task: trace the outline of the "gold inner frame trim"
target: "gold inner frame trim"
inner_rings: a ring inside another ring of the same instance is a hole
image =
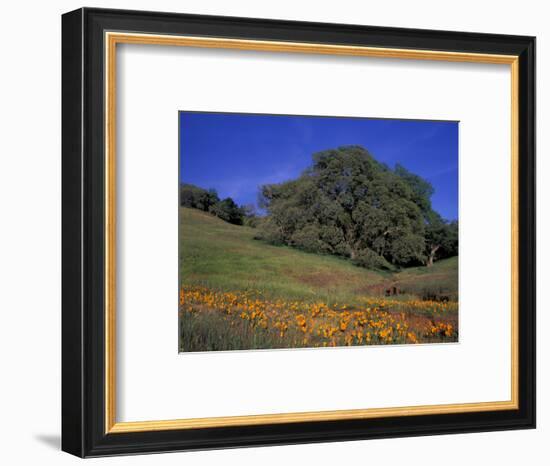
[[[477,412],[518,409],[518,363],[519,287],[518,263],[519,255],[519,207],[518,203],[519,151],[518,141],[519,127],[519,57],[511,55],[467,53],[322,44],[183,36],[112,32],[106,32],[104,37],[105,55],[105,213],[105,349],[105,430],[106,434],[168,430],[324,421],[377,418],[384,417]],[[502,401],[396,407],[236,416],[121,422],[116,422],[116,124],[116,44],[141,44],[262,51],[384,58],[496,64],[506,64],[510,66],[511,86],[511,220],[511,289],[511,399]]]

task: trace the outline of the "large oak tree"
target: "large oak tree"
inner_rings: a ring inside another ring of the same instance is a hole
[[[430,198],[434,189],[427,181],[398,165],[394,170],[379,162],[365,149],[359,146],[346,146],[313,154],[313,165],[297,179],[283,183],[262,186],[260,194],[260,205],[267,213],[258,232],[258,237],[276,244],[284,244],[312,252],[333,254],[348,257],[359,265],[371,268],[388,268],[423,263],[432,264],[439,250],[452,251],[452,241],[446,237],[448,224],[432,210]],[[437,228],[431,224],[438,219]]]

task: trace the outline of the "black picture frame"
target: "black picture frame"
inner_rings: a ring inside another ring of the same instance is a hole
[[[318,442],[535,428],[535,37],[346,25],[150,12],[83,8],[62,16],[62,236],[62,450],[80,457]],[[519,161],[518,190],[519,214],[518,219],[519,241],[518,283],[519,316],[518,337],[518,409],[491,411],[259,425],[120,433],[105,433],[105,325],[103,309],[105,293],[105,218],[104,203],[105,164],[104,35],[106,31],[126,31],[172,35],[212,36],[241,39],[299,42],[438,51],[511,55],[519,58],[519,106],[518,139]]]

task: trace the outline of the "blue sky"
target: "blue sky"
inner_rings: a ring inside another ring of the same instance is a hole
[[[378,160],[392,167],[398,163],[432,183],[435,191],[432,197],[432,205],[443,217],[450,220],[458,218],[458,122],[356,118],[242,114],[180,112],[180,181],[193,184],[207,189],[215,188],[221,198],[231,197],[239,204],[257,204],[258,187],[264,184],[277,183],[296,178],[311,164],[312,153],[345,145],[362,145]]]

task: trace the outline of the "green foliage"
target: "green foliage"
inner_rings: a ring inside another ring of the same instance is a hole
[[[431,266],[435,260],[454,256],[458,254],[458,221],[449,222],[445,221],[439,214],[432,209],[430,199],[434,191],[430,183],[418,176],[410,172],[397,163],[394,172],[408,184],[413,193],[413,200],[420,208],[424,217],[425,223],[425,240],[424,261],[426,264]]]
[[[245,209],[238,207],[232,198],[228,198],[220,200],[216,191],[212,189],[208,190],[189,184],[180,184],[180,207],[194,208],[202,211],[209,212],[227,222],[238,225],[243,225],[245,217]]]
[[[244,214],[242,210],[233,200],[234,199],[228,197],[220,201],[213,205],[209,208],[209,212],[223,220],[229,223],[237,225],[243,225]]]
[[[354,263],[362,267],[370,269],[383,269],[392,270],[395,268],[387,261],[381,256],[377,254],[373,251],[367,248],[366,248],[357,253],[353,260]]]
[[[257,213],[254,204],[248,204],[241,207],[243,215],[243,225],[253,228],[257,228],[261,221],[261,217]]]
[[[426,227],[426,247],[427,265],[431,266],[435,260],[458,255],[458,221],[447,222],[440,217],[438,213],[432,212]]]
[[[206,190],[190,184],[180,184],[180,206],[194,208],[204,211],[209,211],[210,208],[219,202],[219,198],[215,190]]]
[[[415,203],[421,210],[425,217],[428,218],[433,211],[432,210],[430,199],[434,192],[434,188],[430,183],[419,176],[409,172],[406,168],[399,164],[396,164],[394,171],[395,174],[399,176],[402,180],[406,182],[411,189],[412,193],[412,198]]]
[[[257,236],[275,244],[284,244],[312,252],[333,254],[350,258],[359,265],[387,268],[388,263],[399,266],[421,263],[424,259],[425,243],[424,237],[425,229],[424,210],[432,207],[428,197],[433,190],[427,182],[398,166],[397,173],[375,160],[366,149],[358,146],[347,146],[314,154],[312,167],[295,180],[275,185],[266,185],[261,188],[261,206],[267,210],[269,220],[263,223]]]
[[[311,223],[306,225],[301,229],[294,231],[291,237],[291,244],[305,251],[314,253],[319,252],[327,252],[326,242],[322,238],[324,231],[318,223]],[[331,232],[329,230],[324,236],[329,236]],[[325,238],[328,242],[330,239]]]

